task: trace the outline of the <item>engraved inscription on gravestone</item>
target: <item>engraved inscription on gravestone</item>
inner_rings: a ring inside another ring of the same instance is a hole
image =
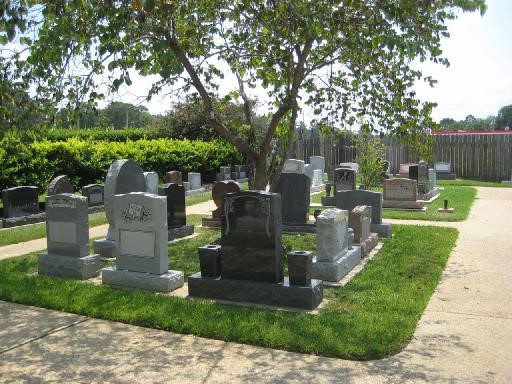
[[[417,195],[416,184],[415,180],[399,178],[384,180],[384,200],[395,200],[412,201],[416,201]]]
[[[90,184],[83,187],[82,188],[82,195],[88,198],[88,205],[90,206],[94,206],[103,205],[104,195],[104,188],[102,185],[96,184]]]

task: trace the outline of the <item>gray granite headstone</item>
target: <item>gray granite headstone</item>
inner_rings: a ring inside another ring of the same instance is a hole
[[[71,278],[86,279],[99,275],[99,255],[89,255],[89,239],[88,208],[87,197],[66,193],[47,196],[46,203],[47,253],[38,254],[38,272],[42,275]]]
[[[312,184],[314,186],[321,186],[323,183],[323,172],[319,169],[315,169],[313,173],[313,177]]]
[[[311,185],[313,181],[314,170],[313,166],[310,164],[305,164],[304,171],[305,174],[309,177],[310,181]]]
[[[316,224],[317,226],[317,258],[313,261],[312,276],[315,278],[328,281],[337,282],[358,264],[361,258],[361,251],[359,247],[352,247],[349,250],[349,238],[348,223],[349,219],[347,211],[335,208],[331,208],[323,211],[317,218]]]
[[[227,166],[221,166],[220,169],[220,171],[218,175],[218,180],[220,181],[224,181],[231,180],[232,178],[231,171],[231,167]]]
[[[424,194],[428,193],[430,190],[430,186],[428,168],[428,164],[424,161],[419,161],[418,164],[418,176],[417,180],[418,184],[418,189],[419,193]]]
[[[158,194],[158,189],[159,177],[157,172],[152,171],[150,172],[143,172],[144,176],[146,185],[146,192],[149,193],[154,194]]]
[[[434,190],[437,189],[437,182],[436,173],[434,169],[433,168],[429,168],[428,171],[428,175],[430,186],[430,190]]]
[[[168,242],[166,198],[143,192],[134,192],[126,194],[116,195],[113,200],[114,205],[113,210],[115,226],[118,243],[115,249],[116,257],[116,267],[110,267],[102,270],[103,283],[110,285],[117,286],[167,292],[183,286],[184,280],[183,272],[173,271],[168,270]]]
[[[295,159],[287,159],[284,164],[282,169],[282,173],[289,173],[304,174],[305,172],[305,162],[301,160]]]
[[[19,186],[2,190],[3,212],[3,218],[9,218],[25,216],[39,213],[38,190],[36,186]]]
[[[49,183],[47,193],[48,196],[56,194],[67,193],[74,193],[74,189],[67,175],[60,175],[56,177]]]
[[[276,190],[276,192],[281,193],[281,208],[283,224],[291,225],[306,224],[309,216],[310,194],[310,186],[311,182],[308,176],[304,174],[294,173],[281,173]]]
[[[349,168],[353,169],[356,173],[356,175],[359,171],[359,167],[358,163],[354,162],[345,162],[339,164],[338,168]]]
[[[356,190],[356,171],[351,168],[346,167],[344,168],[336,168],[334,171],[334,181],[335,191],[352,190]]]
[[[116,194],[124,194],[132,192],[146,192],[146,182],[143,171],[137,163],[132,160],[122,159],[113,162],[108,171],[105,182],[104,191],[104,202],[105,210],[109,226],[107,236],[105,240],[95,240],[94,245],[95,253],[99,253],[103,258],[110,258],[114,256],[115,252],[115,244],[117,231],[115,227],[113,199]]]
[[[437,173],[451,173],[451,163],[447,162],[437,162],[436,164],[435,162],[434,168]]]
[[[310,163],[316,171],[317,170],[321,170],[322,176],[325,171],[325,158],[322,156],[310,156]]]
[[[201,174],[199,173],[193,172],[189,172],[188,175],[188,181],[190,184],[190,190],[197,190],[201,188]]]
[[[104,204],[104,186],[99,184],[90,184],[82,187],[82,195],[88,199],[88,206],[100,206]]]
[[[383,207],[386,208],[411,209],[422,209],[424,202],[417,200],[417,183],[415,180],[403,178],[396,178],[384,180],[383,195]]]

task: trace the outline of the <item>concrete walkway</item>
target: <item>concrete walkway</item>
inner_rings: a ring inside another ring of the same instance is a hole
[[[442,278],[419,323],[411,343],[400,354],[378,361],[358,362],[300,354],[159,331],[37,308],[0,302],[0,381],[5,382],[176,382],[199,383],[261,382],[278,383],[512,383],[512,286],[510,277],[512,268],[512,220],[512,189],[478,188],[478,195],[467,221],[449,225],[458,227],[461,233]]]

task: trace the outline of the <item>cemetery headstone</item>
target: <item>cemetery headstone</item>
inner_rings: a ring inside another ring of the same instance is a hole
[[[357,163],[353,162],[343,162],[345,163],[340,163],[338,167],[336,168],[350,168],[352,169],[357,173],[355,174],[359,173],[359,166]]]
[[[56,194],[69,193],[74,193],[74,189],[67,175],[61,175],[56,177],[49,183],[47,193],[48,196]]]
[[[313,172],[313,178],[312,185],[316,187],[323,185],[323,179],[322,181],[323,175],[323,174],[322,170],[318,169],[315,169]]]
[[[104,204],[104,186],[99,184],[90,184],[82,187],[82,195],[86,197],[88,201],[88,206],[100,206]]]
[[[418,193],[422,195],[427,195],[430,190],[430,183],[428,177],[428,164],[424,161],[420,161],[418,164],[418,177],[417,181],[418,187]]]
[[[325,158],[322,156],[311,156],[309,161],[315,170],[320,170],[322,175],[322,177],[325,171]]]
[[[143,172],[139,165],[132,160],[123,159],[114,161],[111,165],[106,176],[104,188],[104,205],[109,227],[106,239],[94,241],[94,252],[98,254],[103,258],[113,258],[115,253],[114,249],[116,245],[116,235],[117,231],[115,227],[113,198],[117,194],[124,194],[132,192],[146,192],[146,183]]]
[[[436,190],[438,189],[437,184],[437,179],[435,170],[433,168],[429,168],[428,171],[430,187],[430,190]]]
[[[201,175],[200,173],[190,172],[188,174],[188,181],[190,184],[190,190],[197,190],[201,189]]]
[[[424,204],[422,200],[417,200],[417,184],[415,180],[400,178],[396,178],[392,179],[384,180],[383,193],[384,193],[383,208],[406,209],[422,209]]]
[[[240,192],[241,189],[239,184],[234,181],[230,180],[228,181],[219,181],[215,183],[212,189],[212,198],[216,206],[216,210],[212,211],[212,216],[208,218],[203,216],[202,221],[203,226],[219,228],[221,227],[221,223],[220,219],[222,211],[222,206],[223,198],[224,194],[232,192]]]
[[[400,164],[399,171],[399,175],[398,173],[397,177],[406,178],[410,178],[409,171],[410,166],[415,164],[411,163],[406,163],[404,164]]]
[[[374,233],[371,233],[371,224],[372,208],[369,206],[356,206],[350,213],[354,237],[353,241],[361,246],[361,256],[366,257],[377,244],[378,240],[378,235]]]
[[[304,173],[309,177],[311,184],[313,180],[314,167],[310,164],[305,164],[304,169]]]
[[[115,249],[116,255],[116,266],[102,269],[102,280],[104,284],[119,287],[133,288],[152,291],[169,292],[184,285],[184,272],[169,270],[166,198],[143,192],[115,195],[113,202],[115,227],[117,232],[118,245]]]
[[[39,213],[38,190],[36,186],[19,186],[2,190],[3,212],[3,218],[10,218],[27,216]]]
[[[182,184],[183,182],[182,177],[182,173],[179,171],[177,171],[173,170],[166,173],[165,180],[166,183]]]
[[[158,187],[159,177],[157,172],[150,171],[152,172],[143,172],[144,176],[146,185],[146,192],[152,194],[158,194]]]
[[[243,191],[224,195],[220,249],[213,247],[207,251],[202,246],[199,252],[209,254],[209,261],[215,266],[216,258],[220,258],[220,272],[217,267],[209,267],[204,276],[201,271],[189,277],[188,281],[189,295],[196,297],[290,307],[313,309],[322,301],[323,289],[321,281],[308,277],[308,260],[307,256],[300,260],[294,260],[292,268],[294,272],[293,282],[283,275],[284,260],[281,239],[281,211],[279,194],[260,191]]]
[[[361,248],[358,246],[349,248],[350,236],[348,225],[349,218],[348,211],[335,208],[331,208],[323,211],[317,218],[317,255],[313,262],[312,271],[313,278],[334,282],[338,281],[357,265],[361,259]]]
[[[309,232],[314,231],[314,225],[309,223],[308,224],[310,199],[310,180],[308,176],[304,174],[294,173],[281,173],[276,190],[281,196],[281,214],[283,222],[284,230],[289,232],[304,231]]]
[[[336,205],[335,198],[335,191],[331,196],[332,190],[332,186],[331,182],[327,181],[325,185],[325,192],[326,192],[325,196],[321,196],[321,202],[322,206],[334,206]]]
[[[291,173],[304,174],[305,172],[305,162],[301,160],[295,159],[287,159],[284,164],[283,166],[282,173]]]
[[[232,179],[231,171],[231,167],[227,166],[222,166],[221,165],[219,175],[218,173],[217,178],[219,181],[223,181],[230,180]]]
[[[418,164],[410,164],[409,167],[409,174],[408,178],[414,180],[418,181]]]
[[[172,240],[190,235],[194,233],[194,225],[186,225],[186,213],[185,190],[183,185],[170,183],[158,188],[158,195],[166,197],[167,215],[168,241]]]
[[[456,175],[452,171],[451,163],[447,162],[438,162],[434,164],[434,168],[436,172],[437,179],[444,180],[452,180],[456,179]]]
[[[392,225],[389,223],[382,223],[382,193],[363,190],[354,190],[352,191],[340,191],[336,192],[336,207],[351,212],[357,205],[367,205],[372,207],[372,214],[371,231],[378,234],[381,237],[390,238],[392,234]],[[349,217],[349,225],[351,228],[350,217]]]
[[[335,191],[352,190],[356,190],[356,171],[351,168],[346,167],[344,168],[336,168],[334,171],[334,181]]]
[[[81,279],[87,279],[99,275],[100,258],[98,254],[89,255],[89,248],[88,202],[86,197],[66,193],[47,196],[46,203],[47,253],[38,254],[38,274],[43,275],[57,277]]]

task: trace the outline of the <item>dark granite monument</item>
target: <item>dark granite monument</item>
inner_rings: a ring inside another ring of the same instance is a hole
[[[3,218],[9,218],[18,217],[31,215],[39,213],[38,190],[36,186],[19,186],[2,190],[3,212]]]
[[[204,217],[202,219],[202,225],[208,227],[221,228],[221,223],[220,216],[221,218],[223,198],[224,194],[232,192],[240,192],[241,190],[240,186],[237,182],[230,180],[227,181],[219,181],[215,183],[212,189],[212,198],[217,208],[212,212],[212,216],[210,218]]]
[[[334,170],[334,182],[335,192],[343,190],[356,190],[356,172],[354,169],[346,167],[341,167]]]
[[[282,173],[275,191],[281,194],[281,210],[283,226],[283,230],[287,232],[315,232],[314,224],[308,222],[309,216],[310,192],[311,180],[306,174],[300,173]]]
[[[185,191],[185,186],[171,183],[158,188],[158,195],[166,197],[167,205],[167,219],[168,233],[169,235],[168,240],[172,240],[190,235],[194,233],[194,225],[186,225],[186,214]]]
[[[371,232],[377,233],[381,237],[390,238],[392,234],[392,225],[388,223],[382,223],[382,193],[363,190],[356,190],[352,191],[340,191],[336,192],[336,204],[337,208],[349,211],[350,213],[357,205],[367,205],[372,207]],[[348,227],[352,227],[350,221]]]
[[[104,204],[104,186],[99,184],[90,184],[82,187],[82,195],[88,199],[88,206],[100,206]]]
[[[209,260],[201,260],[201,269],[206,275],[199,272],[189,277],[188,281],[189,295],[197,297],[289,307],[312,309],[319,305],[323,296],[323,286],[320,280],[311,279],[311,256],[292,262],[293,277],[291,283],[288,277],[283,277],[283,250],[281,240],[281,198],[280,194],[258,191],[244,191],[224,194],[220,248],[214,245],[199,248],[200,255],[209,254]],[[220,276],[216,262],[216,258],[220,258]]]
[[[67,175],[60,175],[56,177],[49,183],[48,188],[47,195],[49,196],[57,194],[66,193],[74,194],[74,189]]]

